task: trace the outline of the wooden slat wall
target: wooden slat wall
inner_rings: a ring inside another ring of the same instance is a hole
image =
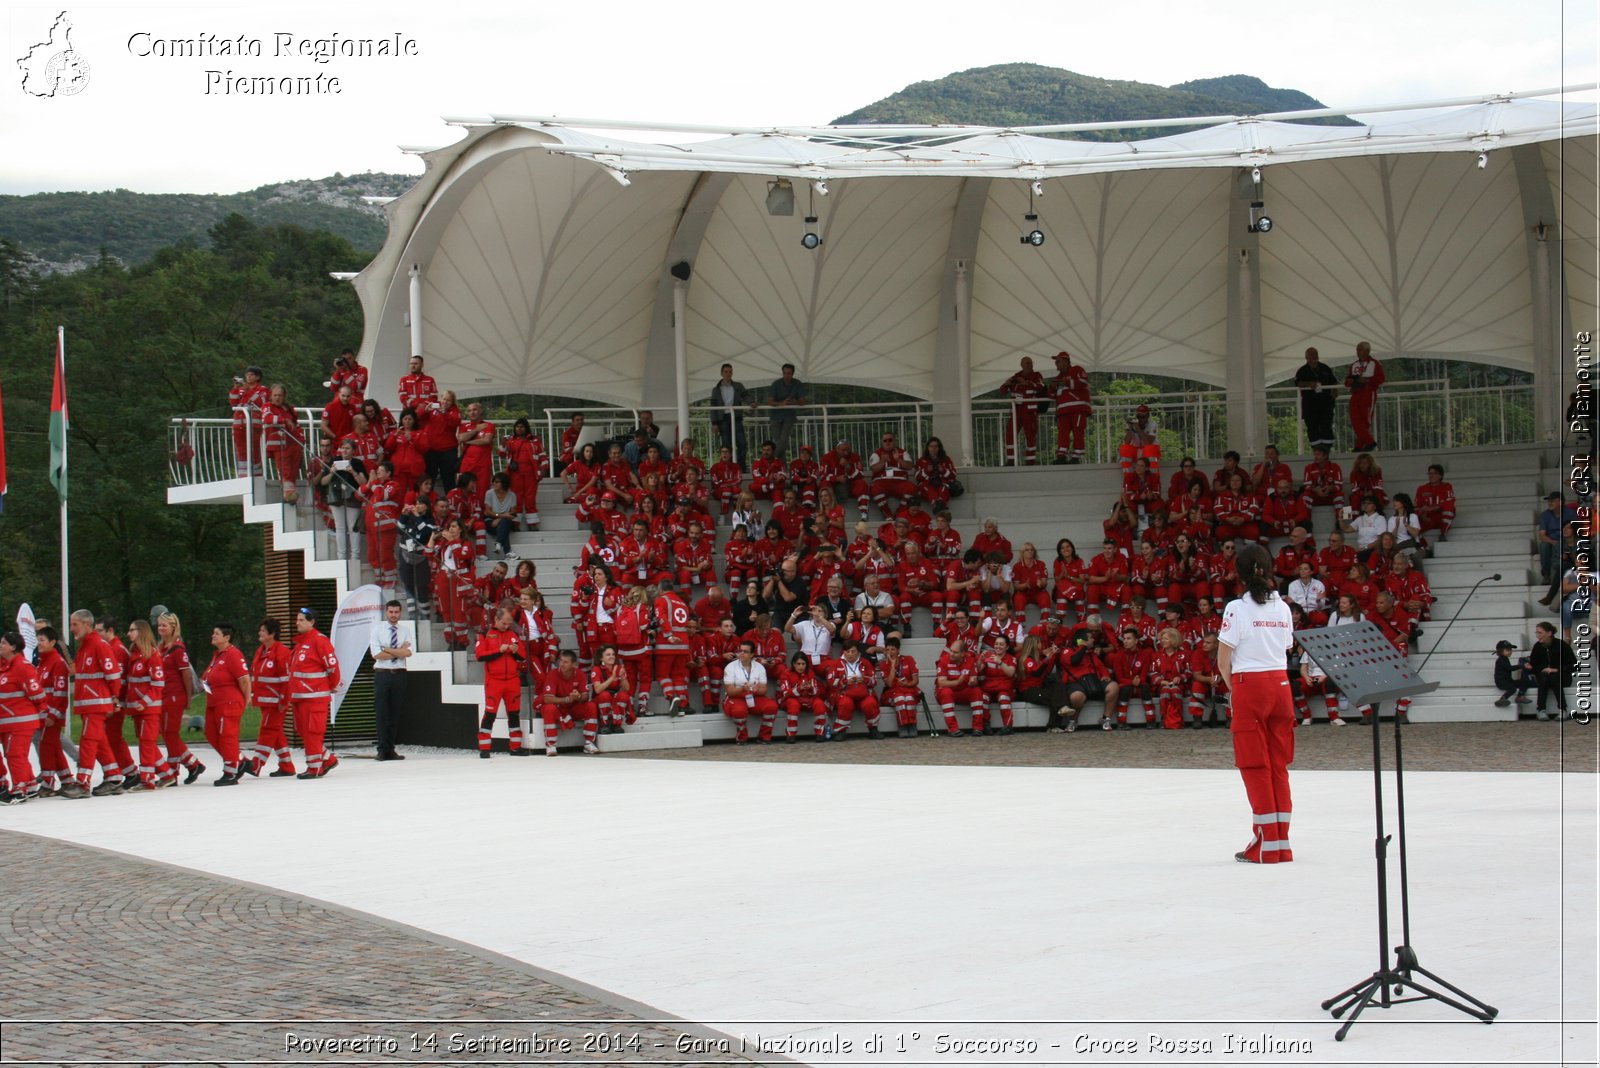
[[[294,633],[294,616],[299,607],[310,606],[317,612],[320,628],[326,633],[336,611],[336,583],[331,580],[307,580],[304,575],[302,554],[298,551],[280,552],[267,545],[264,554],[264,577],[266,614],[280,621],[282,641],[292,645]],[[367,741],[376,737],[371,659],[369,654],[363,660],[343,701],[335,724],[328,734],[330,740],[342,742]],[[255,638],[256,620],[246,627],[248,643]],[[298,745],[298,738],[290,727],[291,741]]]

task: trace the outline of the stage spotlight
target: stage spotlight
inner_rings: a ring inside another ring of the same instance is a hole
[[[819,179],[814,182],[814,188],[817,195],[826,197],[829,192],[825,179]]]
[[[1030,231],[1020,237],[1020,244],[1030,245],[1036,248],[1042,246],[1045,242],[1045,234],[1035,225]],[[1036,213],[1030,212],[1023,217],[1027,223],[1037,224],[1038,217]]]
[[[1252,170],[1252,180],[1255,185],[1260,185],[1262,178],[1262,171],[1260,167],[1254,167]]]
[[[1479,152],[1477,159],[1477,165],[1478,169],[1486,169],[1488,161],[1488,157],[1487,152]]]
[[[814,250],[820,246],[822,239],[815,229],[818,219],[815,215],[806,216],[804,221],[807,228],[801,242],[803,249]]]
[[[1042,197],[1044,193],[1041,180],[1035,180],[1032,182],[1031,191],[1033,196],[1038,197]]]
[[[669,271],[672,277],[678,280],[687,282],[690,279],[692,270],[689,261],[681,261],[669,267]]]
[[[1249,219],[1247,230],[1251,233],[1269,233],[1273,225],[1271,218],[1260,211],[1264,206],[1264,201],[1251,201]]]
[[[794,209],[794,192],[791,182],[787,179],[780,178],[768,182],[766,201],[766,210],[770,216],[792,216]]]

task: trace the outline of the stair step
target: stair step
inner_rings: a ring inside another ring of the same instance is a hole
[[[697,748],[703,745],[703,734],[697,729],[682,727],[676,729],[658,730],[640,730],[630,728],[621,734],[601,735],[596,742],[601,753],[687,748]]]

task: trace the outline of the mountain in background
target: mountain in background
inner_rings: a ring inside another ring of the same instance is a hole
[[[970,69],[931,81],[914,83],[897,93],[834,120],[835,124],[970,124],[994,126],[1020,126],[1259,113],[1324,106],[1310,96],[1294,90],[1270,88],[1258,78],[1242,75],[1193,81],[1170,87],[1140,82],[1101,79],[1029,62]],[[1131,140],[1174,133],[1175,127],[1082,132],[1071,136],[1076,139],[1108,141]],[[1354,125],[1348,118],[1309,120],[1325,124]]]
[[[94,263],[102,249],[126,264],[142,263],[159,248],[187,240],[206,247],[210,228],[234,212],[257,225],[292,224],[309,230],[322,229],[344,238],[370,258],[381,246],[388,231],[383,207],[362,202],[361,196],[397,197],[417,181],[414,175],[370,173],[274,183],[236,194],[142,194],[123,189],[103,192],[71,192],[0,196],[0,235],[39,260],[42,269],[72,271]]]
[[[274,183],[236,194],[139,194],[127,190],[0,196],[0,240],[36,260],[40,270],[73,271],[96,263],[102,250],[126,264],[142,264],[159,248],[186,241],[207,248],[210,229],[234,212],[257,226],[287,224],[335,233],[368,259],[381,247],[387,233],[384,210],[361,201],[362,196],[397,197],[417,180],[410,174],[367,173]],[[1254,114],[1321,107],[1319,102],[1300,91],[1269,87],[1257,77],[1238,75],[1191,81],[1168,87],[1140,82],[1100,79],[1037,64],[1017,63],[965,70],[937,80],[916,83],[895,94],[834,120],[838,124],[889,123],[941,123],[1013,126],[1229,114]],[[1089,132],[1073,136],[1093,140],[1128,140],[1177,132],[1172,127]],[[1331,124],[1353,124],[1338,117],[1314,121]]]

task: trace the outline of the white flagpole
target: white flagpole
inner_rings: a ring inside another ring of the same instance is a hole
[[[57,622],[58,632],[65,636],[70,615],[69,578],[69,531],[67,498],[63,495],[60,502],[61,590],[61,614]],[[66,394],[64,326],[58,326],[58,348],[61,364],[63,403],[64,408],[61,473],[63,486],[69,486],[67,479],[67,432],[70,414],[70,408]]]

